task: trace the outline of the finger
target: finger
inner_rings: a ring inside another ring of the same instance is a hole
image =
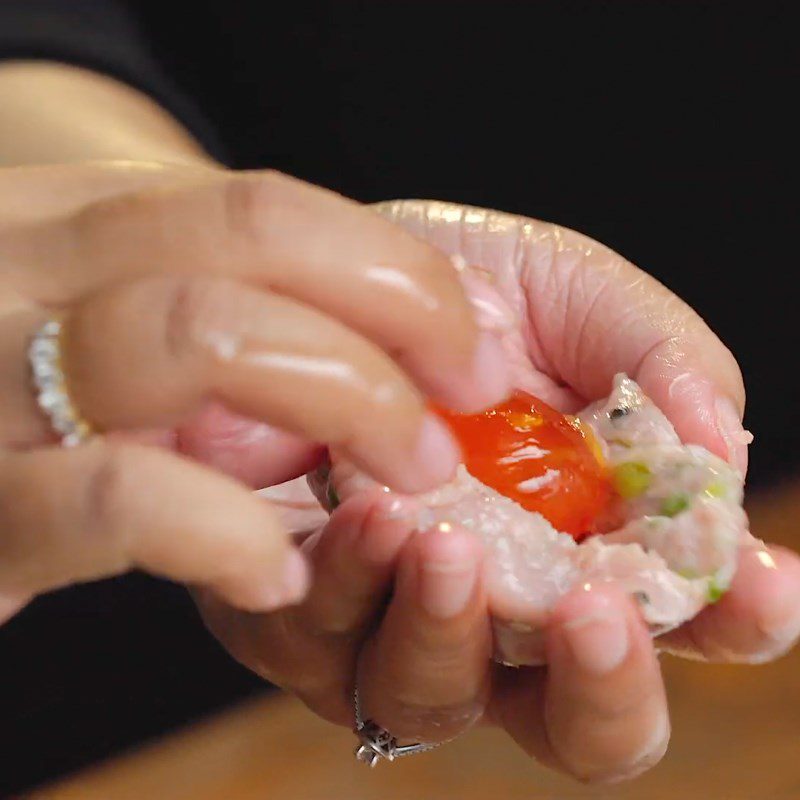
[[[325,452],[324,447],[264,423],[235,414],[217,403],[210,403],[195,415],[177,428],[175,446],[178,451],[231,476],[254,488],[261,488],[285,482],[307,473],[316,468]]]
[[[381,493],[377,496],[365,494],[347,501],[334,511],[328,524],[319,534],[308,539],[303,547],[314,572],[314,581],[304,602],[297,607],[266,615],[242,615],[208,597],[201,598],[201,607],[207,622],[217,636],[239,661],[270,681],[295,693],[316,713],[337,724],[353,726],[353,681],[357,656],[362,642],[374,620],[380,615],[391,581],[397,556],[411,533],[411,526],[401,518],[395,501]]]
[[[504,698],[500,717],[507,730],[520,745],[533,755],[539,754],[545,741],[550,759],[571,775],[585,781],[611,781],[633,777],[656,763],[665,752],[670,730],[665,696],[658,663],[646,630],[631,604],[621,593],[605,589],[573,592],[557,606],[547,633],[548,670],[544,687],[517,683],[516,690]]]
[[[413,532],[413,526],[402,499],[390,497],[381,492],[365,492],[346,501],[333,512],[329,522],[314,539],[308,541],[303,549],[315,567],[315,583],[304,603],[295,613],[302,627],[313,632],[353,635],[364,631],[376,618],[391,582],[398,554]]]
[[[458,735],[480,718],[488,698],[491,642],[486,604],[480,577],[482,560],[480,546],[476,539],[465,531],[432,530],[417,535],[401,556],[393,599],[377,633],[365,646],[360,660],[358,685],[363,713],[402,740],[440,742]]]
[[[312,440],[338,446],[376,479],[412,493],[449,480],[458,461],[458,448],[446,426],[424,407],[423,400],[399,368],[382,351],[335,320],[291,300],[220,279],[154,277],[101,292],[75,307],[64,322],[62,360],[71,396],[85,418],[101,430],[167,427],[182,422],[213,398],[242,415],[262,420]],[[22,425],[43,426],[25,379],[17,383],[18,404],[28,403],[29,413]],[[8,365],[9,373],[24,373],[24,366]]]
[[[177,451],[223,472],[254,488],[260,488],[292,479],[315,468],[323,454],[323,447],[264,423],[234,414],[217,403],[208,403],[200,411],[173,430],[161,430],[128,432],[120,435],[129,439],[134,435],[136,443],[147,443]],[[4,404],[4,413],[0,419],[0,441],[10,448],[17,449],[51,440],[49,427],[45,418],[35,406],[30,382],[29,365],[21,355],[28,347],[31,333],[43,320],[40,310],[24,304],[19,308],[14,308],[13,299],[3,296],[0,300],[0,309],[6,313],[0,316],[0,391]]]
[[[680,628],[659,638],[658,646],[668,652],[687,657],[719,662],[763,663],[781,656],[794,646],[800,637],[800,558],[794,553],[782,547],[767,547],[759,543],[744,548],[740,554],[739,565],[730,589],[717,604],[707,607],[695,618]]]
[[[26,597],[65,585],[117,574],[136,567],[182,582],[208,585],[237,607],[263,610],[299,600],[306,588],[306,567],[302,556],[288,546],[287,539],[267,505],[238,484],[190,462],[153,448],[113,445],[98,441],[73,450],[49,449],[3,456],[0,462],[0,595]]]
[[[509,387],[501,348],[493,335],[479,338],[471,310],[451,262],[434,248],[391,225],[366,208],[327,191],[272,172],[215,175],[182,187],[140,193],[97,204],[67,221],[37,232],[35,252],[29,254],[25,279],[31,294],[44,303],[64,303],[110,282],[155,271],[215,275],[245,279],[308,303],[356,328],[387,351],[439,400],[473,411],[500,400]],[[57,276],[52,272],[55,254],[60,265]]]
[[[262,489],[259,493],[272,507],[281,520],[282,524],[296,542],[301,543],[317,532],[329,522],[330,514],[321,504],[309,486],[307,478],[305,474],[294,479]]]
[[[741,425],[745,398],[741,372],[731,353],[692,309],[660,283],[605,246],[571,230],[523,217],[446,203],[419,201],[402,201],[381,205],[382,214],[446,251],[493,272],[496,285],[515,308],[523,310],[523,328],[529,332],[526,344],[534,365],[557,382],[565,382],[588,400],[607,395],[614,374],[623,371],[634,377],[671,420],[684,441],[701,444],[746,471],[748,438]]]
[[[34,223],[44,219],[78,212],[88,204],[100,202],[120,195],[207,176],[209,170],[203,167],[155,162],[119,161],[44,165],[4,168],[0,174],[0,215],[6,223]],[[12,227],[2,234],[7,244],[21,255],[30,247],[30,241],[21,235],[30,231],[19,229],[16,236]]]

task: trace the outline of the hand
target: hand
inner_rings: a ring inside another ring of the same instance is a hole
[[[490,664],[491,637],[481,576],[482,553],[476,540],[464,531],[414,533],[384,494],[354,495],[334,512],[326,526],[304,542],[316,577],[303,605],[269,615],[241,615],[206,594],[199,599],[209,626],[239,660],[269,680],[296,693],[313,711],[338,724],[353,727],[352,695],[356,673],[365,713],[402,740],[444,741],[479,721],[500,726],[532,757],[585,781],[629,778],[658,762],[670,738],[668,712],[656,648],[709,660],[758,662],[783,654],[800,635],[800,561],[795,554],[751,540],[743,544],[738,575],[724,599],[654,645],[631,600],[610,589],[572,592],[559,603],[546,634],[547,668],[509,668]],[[740,372],[733,357],[692,310],[657,282],[603,246],[573,232],[531,220],[438,203],[400,202],[383,206],[384,213],[447,252],[490,270],[504,293],[518,301],[540,397],[559,406],[575,408],[606,392],[614,372],[628,371],[668,415],[684,440],[701,444],[746,470],[746,448],[740,445],[744,396]]]
[[[305,562],[292,548],[274,513],[244,486],[165,450],[143,447],[135,441],[155,441],[191,456],[198,429],[238,426],[257,439],[267,421],[296,435],[277,434],[271,426],[270,478],[278,481],[312,468],[321,441],[335,443],[377,478],[406,491],[432,487],[451,476],[458,453],[448,431],[425,408],[422,392],[473,410],[500,399],[509,387],[496,357],[500,343],[478,331],[454,270],[445,256],[364,208],[331,193],[274,173],[235,174],[206,167],[123,163],[0,170],[0,288],[0,622],[34,595],[59,586],[139,568],[210,588],[236,607],[261,611],[300,599],[306,587]],[[33,332],[55,312],[63,317],[62,361],[72,399],[85,418],[106,435],[72,451],[51,447],[54,437],[30,387],[25,352]],[[248,462],[246,469],[255,480],[261,465]]]

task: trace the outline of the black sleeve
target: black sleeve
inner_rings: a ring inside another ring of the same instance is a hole
[[[215,130],[191,98],[173,83],[151,52],[146,34],[140,25],[135,10],[123,0],[0,0],[0,59],[37,59],[58,61],[85,67],[119,79],[151,96],[183,123],[214,156],[225,159]]]

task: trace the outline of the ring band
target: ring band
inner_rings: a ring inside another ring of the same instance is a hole
[[[355,749],[354,754],[357,761],[364,763],[374,768],[380,760],[392,761],[398,758],[432,750],[448,742],[426,743],[416,743],[405,745],[399,745],[397,739],[371,719],[363,720],[361,712],[359,693],[356,686],[353,695],[355,718],[355,727],[354,732],[360,740],[360,745]]]
[[[89,439],[93,433],[91,426],[83,419],[73,403],[66,388],[66,383],[61,361],[61,338],[62,326],[60,320],[52,319],[42,325],[34,334],[28,350],[28,357],[35,389],[37,405],[48,418],[52,428],[59,434],[62,446],[73,447]]]

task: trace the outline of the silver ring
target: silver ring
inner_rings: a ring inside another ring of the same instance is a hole
[[[60,320],[52,319],[42,325],[34,334],[28,350],[28,355],[36,397],[37,405],[48,418],[51,426],[60,437],[62,446],[73,447],[89,439],[94,434],[88,422],[82,418],[72,401],[67,390],[61,357],[61,336],[62,326]]]
[[[373,768],[382,760],[392,761],[398,758],[432,750],[448,742],[428,743],[416,743],[404,745],[399,745],[396,738],[386,730],[370,719],[364,720],[362,716],[358,689],[356,686],[353,695],[355,718],[355,727],[354,732],[361,742],[354,752],[356,760]]]

